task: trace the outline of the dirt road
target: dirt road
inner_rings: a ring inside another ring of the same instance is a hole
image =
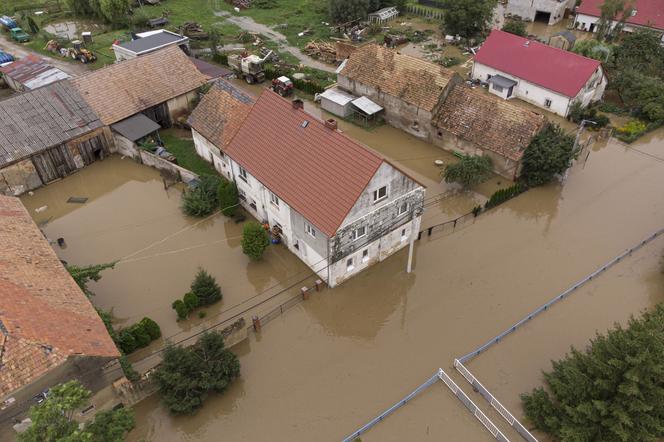
[[[74,63],[66,61],[61,58],[56,58],[43,55],[36,52],[24,45],[18,44],[10,40],[6,35],[0,34],[0,50],[7,52],[13,55],[17,58],[21,58],[30,54],[34,54],[46,59],[49,60],[50,64],[73,76],[77,76],[89,71],[88,67],[87,67],[81,63]]]

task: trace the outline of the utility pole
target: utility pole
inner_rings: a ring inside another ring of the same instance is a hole
[[[573,147],[573,152],[576,153],[582,133],[587,123],[594,125],[598,124],[594,121],[583,119],[580,124],[575,139]],[[571,168],[571,163],[569,168],[567,168],[562,178],[562,182],[565,183],[568,177],[570,168]]]

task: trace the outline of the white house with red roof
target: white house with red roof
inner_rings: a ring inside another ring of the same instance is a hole
[[[664,0],[634,0],[628,3],[632,8],[632,13],[625,21],[624,32],[632,32],[636,29],[641,28],[648,28],[661,34],[662,41],[664,44]],[[574,25],[576,29],[592,32],[596,32],[601,15],[600,7],[604,2],[604,0],[583,0],[576,10],[576,16]],[[612,27],[616,25],[622,17],[616,17],[612,22]]]
[[[202,100],[190,122],[198,135],[194,139],[198,151],[215,146],[220,152],[211,159],[219,158],[223,164],[214,163],[218,169],[237,184],[242,206],[257,219],[279,235],[286,246],[332,287],[337,285],[413,242],[419,231],[425,189],[420,183],[376,152],[337,131],[335,120],[321,121],[304,111],[302,102],[298,100],[291,102],[266,89],[255,102],[243,102],[249,109],[241,123],[210,126],[204,122],[210,118],[219,119],[219,109],[230,108],[228,104],[214,105],[213,101],[238,100],[229,91],[219,89],[214,98]]]
[[[566,12],[573,9],[575,5],[575,0],[508,0],[505,13],[514,16],[518,16],[527,21],[533,21],[542,22],[551,25],[558,23],[565,17]]]
[[[573,103],[578,101],[584,107],[602,98],[607,82],[605,74],[599,61],[499,30],[493,30],[481,47],[474,59],[471,75],[473,79],[488,83],[490,92],[505,99],[518,98],[566,118]]]

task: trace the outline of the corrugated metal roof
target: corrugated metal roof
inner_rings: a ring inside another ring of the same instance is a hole
[[[134,53],[138,54],[150,52],[170,44],[179,44],[187,41],[189,37],[185,37],[168,31],[162,30],[153,34],[117,45]]]
[[[235,136],[225,149],[226,153],[269,189],[326,235],[333,236],[384,160],[381,156],[337,131],[326,127],[324,123],[301,109],[294,108],[291,102],[266,89],[254,105]]]
[[[356,97],[340,89],[336,88],[328,89],[319,95],[319,97],[324,98],[332,102],[341,106],[345,106],[349,103],[353,101]]]
[[[4,67],[0,68],[0,72],[29,89],[33,89],[53,83],[60,80],[71,78],[68,74],[63,71],[48,64],[46,60],[32,54],[27,56]]]
[[[383,110],[383,108],[369,99],[365,95],[352,101],[352,104],[362,111],[368,115],[373,115]]]
[[[102,126],[101,121],[75,88],[71,85],[70,80],[62,81],[28,92],[10,97],[0,102],[0,167],[27,157],[75,138]]]

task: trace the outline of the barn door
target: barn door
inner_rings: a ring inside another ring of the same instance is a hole
[[[76,169],[75,165],[66,146],[62,145],[50,149],[39,155],[33,157],[33,163],[43,183],[48,183],[60,178],[64,177]]]
[[[89,165],[97,160],[100,160],[104,158],[106,153],[106,148],[105,139],[101,136],[95,136],[86,141],[79,144],[79,151],[83,159],[85,165]]]

